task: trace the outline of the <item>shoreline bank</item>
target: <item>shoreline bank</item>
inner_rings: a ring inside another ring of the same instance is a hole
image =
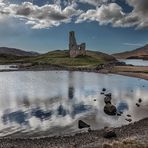
[[[125,76],[138,78],[146,80],[148,80],[148,73],[144,73],[143,71],[145,70],[146,72],[148,69],[148,67],[141,66],[144,70],[139,71],[139,69],[140,67],[135,66],[131,66],[132,68],[132,70],[129,70],[129,66],[116,66],[110,69],[105,69],[97,70],[93,68],[81,67],[74,67],[70,68],[64,67],[54,67],[51,66],[47,67],[30,67],[15,69],[6,69],[0,70],[0,72],[6,72],[23,71],[72,71],[87,72],[91,72],[103,74],[110,74],[121,75]],[[121,69],[124,68],[124,70]],[[138,69],[138,71],[135,70]]]
[[[105,129],[97,130],[93,130],[89,132],[78,133],[74,135],[66,136],[52,137],[48,137],[28,138],[15,138],[11,137],[7,138],[0,138],[0,147],[8,148],[12,147],[17,148],[29,148],[27,147],[36,148],[45,148],[49,147],[56,148],[95,148],[99,148],[103,147],[103,145],[116,142],[122,143],[122,141],[126,141],[128,137],[128,140],[132,141],[132,143],[137,144],[143,145],[143,148],[145,147],[146,148],[148,147],[148,118],[146,118],[139,121],[125,125],[115,128],[114,129],[118,137],[109,139],[103,138],[103,136]]]

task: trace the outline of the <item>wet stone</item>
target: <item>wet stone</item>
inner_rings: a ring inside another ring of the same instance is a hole
[[[81,129],[86,128],[90,128],[90,125],[89,125],[83,121],[81,120],[79,120],[78,123],[78,128]]]
[[[91,132],[92,131],[91,128],[88,128],[88,132]]]
[[[116,115],[117,111],[116,107],[113,105],[108,103],[108,105],[107,103],[104,107],[104,112],[108,115],[113,115],[111,116]]]
[[[127,117],[131,117],[131,115],[129,114],[127,114]]]
[[[104,99],[104,101],[106,104],[109,103],[111,104],[111,97],[110,96],[106,96]]]
[[[139,107],[140,107],[140,104],[136,103],[136,106]]]
[[[138,101],[140,104],[142,101],[142,99],[140,97]]]
[[[125,119],[126,121],[131,122],[132,122],[132,119]]]
[[[106,91],[106,88],[103,88],[102,90],[103,92]]]

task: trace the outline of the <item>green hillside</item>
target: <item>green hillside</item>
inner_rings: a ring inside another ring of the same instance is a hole
[[[115,59],[114,57],[100,52],[91,51],[87,51],[86,54],[86,56],[79,56],[75,58],[70,58],[69,55],[68,50],[55,50],[57,51],[52,51],[45,54],[42,54],[37,56],[27,57],[22,57],[9,55],[5,55],[1,56],[0,54],[0,63],[6,64],[11,63],[30,63],[34,66],[43,65],[52,65],[68,67],[94,67],[98,65],[98,64],[105,63],[110,61],[114,61]]]
[[[86,56],[79,56],[75,58],[70,58],[67,50],[61,51],[62,50],[58,50],[56,51],[48,52],[48,53],[40,55],[35,57],[29,58],[24,59],[24,62],[31,63],[45,64],[49,64],[52,65],[52,64],[60,66],[73,67],[77,67],[81,66],[88,67],[96,66],[96,65],[110,61],[116,60],[115,59],[115,58],[109,55],[99,52],[87,51]]]

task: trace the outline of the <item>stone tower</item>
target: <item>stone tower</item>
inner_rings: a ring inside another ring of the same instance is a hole
[[[86,55],[85,47],[86,47],[85,43],[83,43],[79,45],[78,46],[76,40],[75,36],[75,32],[74,31],[70,31],[72,32],[69,32],[69,56],[72,57],[76,57],[80,55],[84,55],[82,56]]]

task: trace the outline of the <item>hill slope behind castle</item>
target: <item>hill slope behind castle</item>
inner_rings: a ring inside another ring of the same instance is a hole
[[[20,49],[12,48],[4,47],[0,47],[0,54],[12,55],[15,56],[33,56],[40,55],[38,53],[29,51],[25,51]]]
[[[114,57],[118,59],[143,59],[148,60],[148,44],[143,47],[130,51],[128,51],[120,53],[113,54]]]

